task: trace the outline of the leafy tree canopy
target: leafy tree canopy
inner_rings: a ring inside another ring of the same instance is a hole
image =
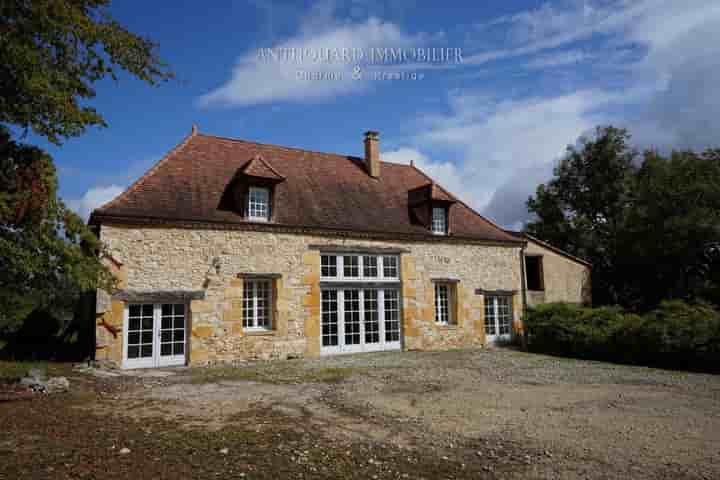
[[[49,156],[38,148],[13,142],[5,128],[0,127],[0,200],[0,331],[13,329],[34,310],[44,308],[56,311],[71,310],[80,293],[97,287],[112,290],[115,281],[96,255],[102,253],[99,241],[78,216],[67,208],[56,196],[57,182],[55,169]]]
[[[102,249],[96,237],[80,218],[69,210],[57,196],[57,178],[52,159],[40,149],[13,141],[7,127],[14,126],[26,131],[31,130],[58,145],[66,138],[81,135],[89,125],[105,126],[102,115],[87,103],[96,95],[92,85],[105,78],[116,79],[122,70],[152,85],[174,76],[157,56],[155,43],[129,31],[110,16],[107,9],[110,0],[3,0],[0,4],[0,331],[14,329],[34,310],[45,309],[57,312],[65,307],[71,311],[74,302],[82,292],[96,288],[112,289],[113,281],[109,272],[102,264]]]
[[[720,265],[708,268],[707,246],[720,241],[720,150],[711,150],[701,153],[688,151],[674,152],[667,157],[648,150],[641,156],[630,147],[630,137],[627,131],[611,127],[600,127],[592,139],[582,138],[579,147],[569,147],[568,152],[556,168],[553,179],[538,188],[535,195],[528,200],[528,208],[537,218],[526,226],[527,232],[592,262],[593,301],[600,304],[619,304],[638,310],[652,308],[664,299],[684,297],[698,294],[697,286],[693,280],[694,272],[718,272]],[[719,286],[705,274],[703,286],[705,292],[716,291]]]
[[[157,56],[155,43],[130,32],[111,17],[107,11],[108,0],[4,0],[0,5],[0,123],[12,124],[31,130],[57,144],[62,138],[81,135],[87,126],[96,125],[105,126],[102,116],[93,108],[81,102],[94,97],[93,83],[106,77],[117,78],[118,70],[125,70],[140,79],[152,84],[173,77]]]

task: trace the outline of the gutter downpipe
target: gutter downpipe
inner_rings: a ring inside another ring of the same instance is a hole
[[[521,345],[523,350],[527,350],[527,334],[523,320],[526,315],[527,309],[526,284],[525,271],[525,250],[527,246],[527,241],[525,241],[520,250],[521,281],[522,301],[522,317],[521,322],[522,328],[521,341]]]

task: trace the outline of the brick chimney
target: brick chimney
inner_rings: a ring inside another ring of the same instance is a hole
[[[380,175],[380,163],[379,140],[379,132],[373,131],[366,131],[364,141],[365,149],[365,158],[366,168],[369,175],[374,178],[378,178]]]

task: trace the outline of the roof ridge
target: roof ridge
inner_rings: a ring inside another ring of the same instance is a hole
[[[469,210],[474,214],[490,224],[492,226],[496,228],[505,235],[512,237],[506,230],[494,222],[478,212],[472,207],[459,198],[454,195],[437,182],[435,180],[420,169],[413,163],[409,166],[414,169],[423,176],[431,182],[431,183],[439,188],[452,198],[456,199],[458,202]]]
[[[341,157],[348,159],[355,159],[364,161],[364,158],[353,155],[344,154],[333,152],[325,152],[317,150],[311,150],[303,148],[260,142],[256,141],[210,134],[204,133],[197,133],[201,136],[248,144],[252,144],[267,147],[274,147],[279,148],[312,154],[317,154]],[[405,167],[409,165],[394,162],[384,161],[381,159],[381,163],[388,165],[393,165]]]
[[[141,183],[156,173],[159,168],[189,143],[191,139],[198,135],[197,129],[193,128],[190,134],[186,136],[183,140],[167,153],[159,160],[139,178],[120,194],[111,200],[94,209],[93,211],[100,210],[112,206],[138,188]]]

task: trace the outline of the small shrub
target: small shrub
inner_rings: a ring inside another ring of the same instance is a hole
[[[664,367],[711,371],[720,371],[720,313],[708,304],[691,304],[678,300],[663,302],[659,307],[643,316],[625,313],[618,307],[587,308],[559,303],[543,305],[527,311],[525,326],[528,333],[528,346],[530,350],[558,355]]]

